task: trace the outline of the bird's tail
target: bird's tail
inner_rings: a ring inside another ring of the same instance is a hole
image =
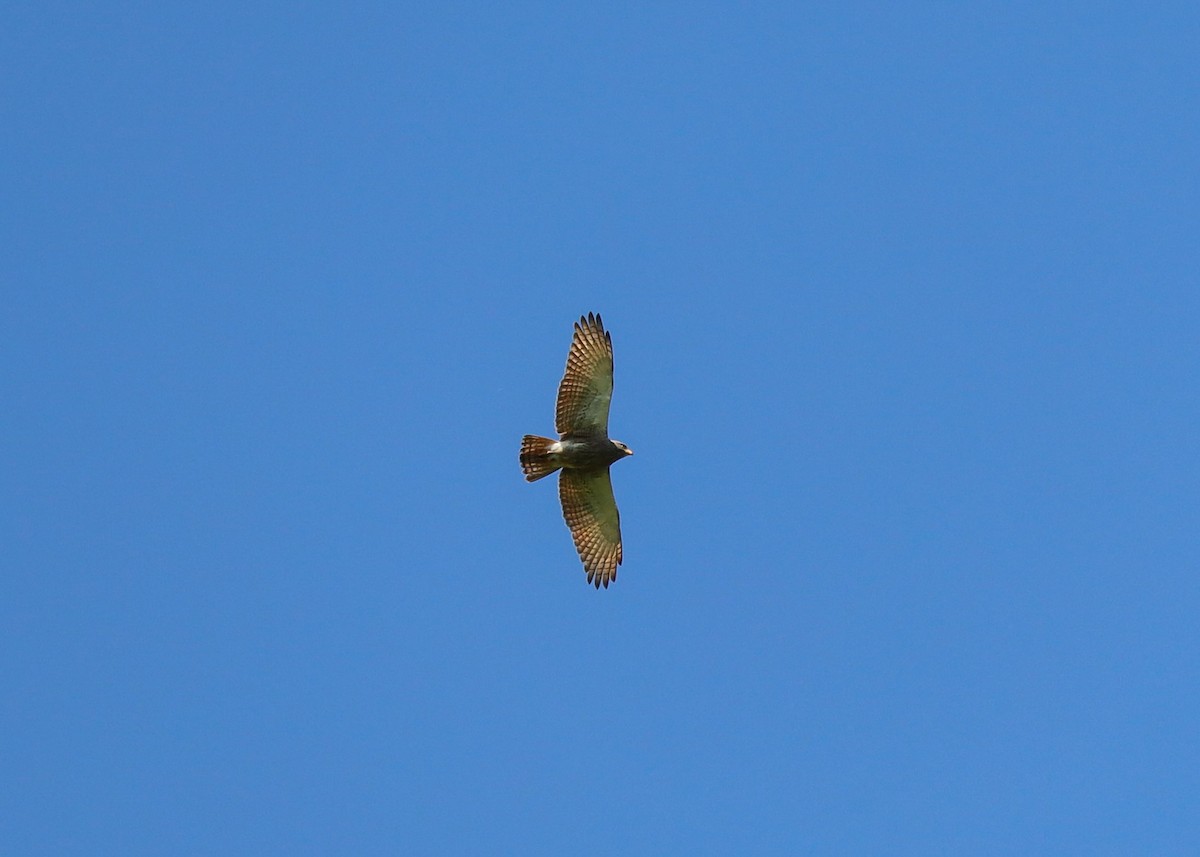
[[[550,450],[555,441],[542,437],[529,435],[523,437],[520,453],[520,463],[527,481],[532,482],[549,475],[559,469],[560,465],[554,461]]]

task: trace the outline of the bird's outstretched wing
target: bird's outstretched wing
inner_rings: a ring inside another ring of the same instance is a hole
[[[565,374],[559,386],[556,409],[556,429],[560,435],[575,434],[600,434],[606,436],[613,383],[613,356],[611,338],[598,314],[590,313],[575,324],[573,340],[568,357]]]
[[[588,471],[564,470],[560,474],[559,488],[563,514],[586,572],[588,582],[607,587],[617,576],[617,567],[622,563],[622,547],[618,511],[612,489],[609,467]]]

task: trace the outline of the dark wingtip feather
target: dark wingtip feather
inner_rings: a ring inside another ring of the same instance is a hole
[[[585,316],[581,316],[580,321],[576,323],[576,327],[587,328],[598,328],[603,331],[603,322],[600,313],[590,312]]]
[[[615,572],[610,575],[606,575],[598,571],[589,570],[587,573],[587,582],[594,585],[597,590],[602,586],[606,589],[609,587],[610,583],[615,581],[616,577]]]

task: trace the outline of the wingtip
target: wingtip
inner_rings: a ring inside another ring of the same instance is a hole
[[[610,583],[615,582],[617,575],[615,569],[610,573],[606,573],[599,571],[589,571],[587,577],[587,583],[592,584],[598,591],[602,586],[606,589],[609,587]]]
[[[581,315],[580,319],[575,325],[576,329],[594,328],[604,332],[604,327],[602,318],[600,313],[593,312],[589,312],[585,315]]]
[[[615,569],[611,574],[606,574],[601,571],[587,570],[587,583],[593,585],[598,590],[603,586],[606,590],[611,582],[615,581],[616,577]]]

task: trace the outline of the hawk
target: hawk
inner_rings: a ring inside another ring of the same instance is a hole
[[[527,481],[533,482],[560,470],[559,491],[563,513],[590,583],[607,588],[623,559],[618,513],[609,472],[612,463],[633,453],[625,444],[608,438],[608,417],[613,384],[613,355],[611,338],[598,314],[590,313],[576,322],[564,376],[559,386],[556,409],[557,440],[526,434],[521,443],[520,463]]]

